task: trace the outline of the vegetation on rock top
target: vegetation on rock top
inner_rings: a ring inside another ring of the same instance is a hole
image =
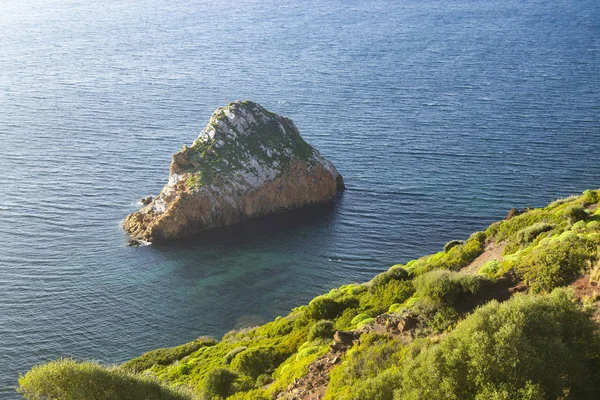
[[[261,106],[251,101],[233,102],[215,111],[207,126],[190,147],[184,147],[182,151],[187,157],[187,164],[182,172],[188,173],[187,186],[193,188],[212,184],[216,178],[227,179],[234,173],[244,173],[257,175],[261,172],[257,168],[267,169],[275,167],[284,172],[293,158],[309,163],[316,151],[303,140],[293,122],[289,119],[270,112]],[[237,124],[236,119],[242,120],[243,127]]]

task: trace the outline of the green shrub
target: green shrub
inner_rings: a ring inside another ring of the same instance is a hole
[[[464,241],[460,240],[451,240],[444,245],[443,249],[446,253],[452,248],[458,245],[460,245],[464,243]]]
[[[517,236],[518,232],[524,229],[539,223],[544,223],[550,225],[554,225],[556,229],[563,228],[567,223],[552,211],[548,209],[533,209],[510,219],[498,222],[493,224],[485,231],[489,237],[493,237],[496,242],[500,242],[505,241],[509,243],[518,243]],[[507,246],[505,254],[518,250],[519,247]]]
[[[587,223],[586,228],[589,231],[600,231],[600,221],[595,220]]]
[[[328,320],[321,320],[314,324],[310,329],[308,333],[307,340],[310,341],[321,338],[328,339],[333,337],[334,331],[334,327],[332,322]]]
[[[485,277],[485,278],[492,279],[496,277],[500,269],[501,265],[497,260],[490,260],[483,265],[478,272],[478,274]]]
[[[238,377],[235,373],[223,368],[217,368],[209,371],[205,376],[203,385],[205,396],[211,399],[215,398],[224,399],[231,395],[234,391],[233,384]]]
[[[401,378],[400,369],[396,367],[391,367],[374,377],[366,379],[364,382],[360,382],[355,389],[357,396],[348,398],[353,400],[356,398],[374,400],[389,400],[393,399],[393,395],[396,388],[397,388]]]
[[[363,320],[370,318],[372,318],[367,314],[362,313],[360,314],[359,314],[352,319],[351,324],[353,325],[357,324]]]
[[[363,284],[361,285],[354,285],[350,286],[347,290],[347,294],[353,295],[355,296],[360,294],[368,290],[367,286]]]
[[[395,400],[419,399],[454,399],[469,400],[492,399],[600,399],[600,342],[595,330],[595,325],[566,291],[559,291],[547,296],[517,295],[503,304],[492,301],[458,324],[456,328],[437,343],[416,342],[404,363],[400,390],[396,391]]]
[[[407,307],[412,307],[416,304],[418,303],[419,299],[417,296],[414,295],[405,301],[404,305]]]
[[[319,352],[321,350],[322,346],[312,346],[301,349],[296,355],[296,360],[298,361],[301,359]]]
[[[587,212],[585,210],[582,206],[578,205],[571,205],[562,210],[561,215],[567,219],[572,223],[582,220],[586,220],[588,216]]]
[[[309,304],[305,310],[305,314],[308,318],[316,320],[328,319],[332,319],[338,316],[345,308],[344,306],[336,301],[323,296],[320,296],[313,299]]]
[[[271,371],[277,363],[280,356],[273,346],[262,346],[260,347],[250,348],[238,354],[231,362],[231,368],[236,371],[249,376],[255,379],[260,375]]]
[[[544,222],[537,222],[537,223],[522,229],[518,231],[516,236],[518,244],[525,245],[531,243],[535,239],[542,233],[547,232],[553,229],[555,225]]]
[[[567,241],[576,239],[578,236],[573,232],[569,230],[561,233],[558,237],[558,241]],[[551,242],[556,240],[556,238],[551,238],[555,240],[547,241],[546,241],[540,244],[544,245],[544,246]]]
[[[228,353],[227,353],[223,359],[223,364],[228,365],[229,365],[234,358],[240,353],[246,350],[248,348],[245,346],[240,346],[235,348]]]
[[[591,190],[587,190],[583,192],[583,203],[584,205],[588,205],[598,203],[599,199],[598,192],[596,191]]]
[[[390,306],[388,310],[389,313],[394,313],[399,311],[404,308],[404,306],[403,304],[395,303],[391,305]]]
[[[399,266],[394,266],[387,271],[380,274],[371,280],[371,284],[369,288],[370,293],[374,293],[378,288],[385,285],[392,280],[402,281],[409,279],[409,273],[403,267]]]
[[[595,243],[586,239],[582,239],[567,231],[568,235],[560,236],[556,239],[537,246],[527,255],[522,257],[516,265],[516,270],[527,282],[534,292],[549,291],[557,287],[567,285],[576,279],[586,267],[588,260],[595,256],[596,248]]]
[[[377,287],[373,293],[365,293],[360,299],[360,310],[365,313],[372,315],[380,314],[386,312],[389,308],[391,304],[398,303],[402,303],[413,295],[414,289],[412,280],[407,280],[401,281],[395,280],[391,280],[386,283]]]
[[[193,341],[176,347],[168,348],[161,348],[150,351],[121,365],[122,368],[135,372],[139,372],[148,369],[154,365],[168,365],[187,356],[203,347],[216,345],[216,341],[214,339],[206,337],[201,337]]]
[[[444,306],[437,310],[433,316],[428,320],[428,324],[434,331],[441,332],[445,331],[458,321],[459,316],[455,309],[449,306]]]
[[[596,243],[600,243],[600,232],[592,232],[585,235],[584,238],[588,240]]]
[[[577,233],[582,233],[586,231],[587,229],[587,225],[585,221],[581,220],[572,225],[571,230],[572,232]]]
[[[340,330],[345,330],[351,327],[353,318],[360,313],[357,308],[348,308],[336,319],[334,325],[335,329]]]
[[[563,205],[567,203],[571,203],[575,201],[580,197],[576,196],[573,196],[573,195],[566,198],[558,199],[557,199],[553,201],[547,206],[544,208],[547,210],[554,210],[559,208]]]
[[[461,244],[449,248],[447,252],[441,252],[427,257],[423,257],[413,262],[408,262],[405,268],[410,271],[415,275],[419,275],[433,270],[442,269],[446,269],[456,271],[467,265],[482,253],[486,239],[486,234],[482,232],[476,232],[470,236],[468,240]]]
[[[261,337],[267,337],[272,338],[281,337],[289,334],[293,332],[294,326],[294,318],[279,318],[274,321],[268,323],[258,327],[255,327],[249,330],[242,330],[242,332],[247,332],[247,334],[241,336],[247,336],[248,338]],[[224,339],[229,335],[230,334],[225,334]]]
[[[374,318],[367,318],[362,320],[357,323],[357,329],[358,329],[366,325],[374,324],[375,320]]]
[[[464,295],[472,294],[476,293],[479,289],[483,280],[482,277],[443,270],[436,270],[422,275],[416,278],[414,282],[417,296],[427,303],[438,305],[450,305],[454,304]]]
[[[192,395],[181,390],[177,391],[162,385],[152,378],[139,376],[118,368],[107,368],[93,362],[83,362],[79,363],[71,359],[62,359],[34,367],[25,375],[20,377],[18,390],[27,400],[113,400],[117,399],[140,400],[193,400]]]
[[[258,376],[256,380],[255,386],[258,388],[265,386],[273,382],[273,379],[271,375],[267,374],[263,374],[259,376]]]

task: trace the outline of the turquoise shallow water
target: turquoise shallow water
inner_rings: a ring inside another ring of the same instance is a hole
[[[238,3],[210,1],[0,1],[0,306],[0,398],[11,399],[17,376],[37,363],[65,356],[117,363],[156,347],[176,345],[205,334],[218,336],[230,329],[264,322],[341,283],[365,281],[390,265],[438,250],[449,239],[462,238],[504,216],[510,207],[541,206],[554,199],[600,185],[600,5],[595,1],[395,1],[247,1]],[[294,120],[305,138],[336,164],[349,188],[334,205],[262,220],[221,232],[167,245],[129,248],[119,225],[123,216],[138,208],[137,199],[158,192],[166,181],[171,154],[194,140],[214,109],[236,99],[251,99]]]

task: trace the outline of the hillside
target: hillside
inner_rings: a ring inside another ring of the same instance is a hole
[[[600,226],[599,191],[586,190],[581,196],[555,201],[543,209],[512,210],[507,219],[490,225],[485,231],[472,234],[466,241],[449,241],[441,252],[392,267],[365,284],[349,284],[333,290],[264,325],[228,333],[219,341],[204,337],[178,347],[152,351],[118,366],[104,367],[97,364],[62,360],[35,367],[19,380],[20,390],[28,399],[116,399],[120,398],[139,399],[450,399],[600,399],[600,337],[598,332],[600,267],[599,260]]]

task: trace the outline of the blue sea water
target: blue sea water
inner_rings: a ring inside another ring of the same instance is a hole
[[[230,329],[262,323],[339,284],[364,281],[393,264],[436,251],[449,239],[463,238],[505,215],[510,207],[541,206],[554,199],[600,186],[600,4],[595,0],[508,0],[290,1],[165,1],[0,0],[0,399],[13,399],[17,377],[35,364],[65,356],[116,364],[154,348],[177,345],[201,335],[219,336]],[[305,139],[330,159],[344,176],[348,189],[333,205],[261,220],[244,226],[171,244],[131,248],[120,228],[122,218],[139,207],[138,198],[159,192],[166,182],[171,154],[193,141],[215,108],[237,99],[251,99],[294,120]]]

